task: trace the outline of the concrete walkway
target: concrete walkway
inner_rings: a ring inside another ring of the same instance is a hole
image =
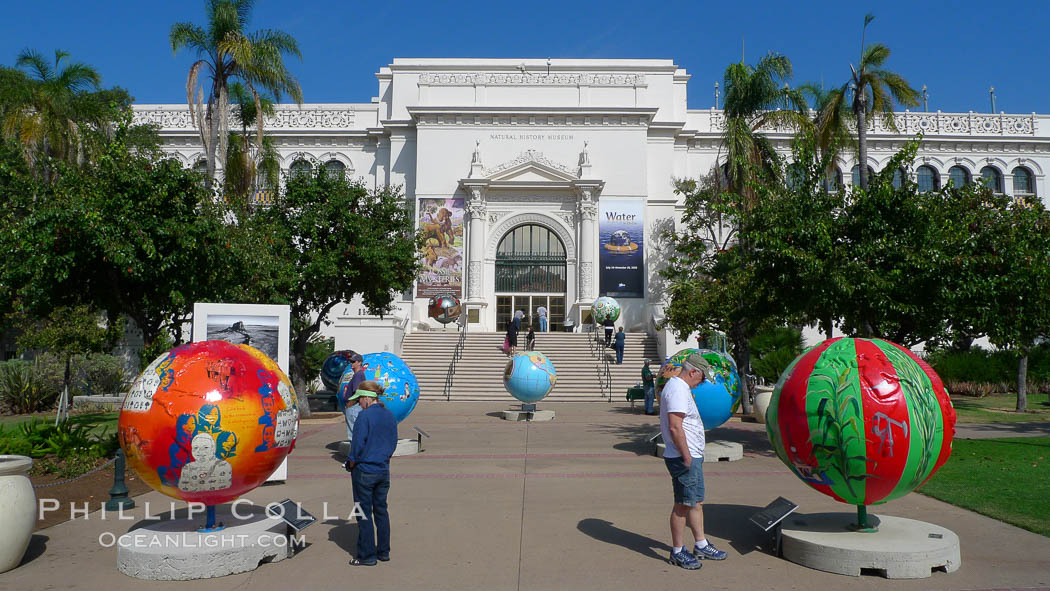
[[[100,547],[99,535],[126,533],[137,521],[102,520],[99,513],[37,532],[24,565],[0,576],[0,589],[26,591],[41,589],[250,589],[254,590],[323,589],[530,590],[703,589],[897,590],[1050,588],[1050,539],[913,493],[870,511],[922,520],[952,529],[962,540],[962,567],[955,573],[908,581],[833,575],[801,567],[772,555],[773,537],[750,524],[746,518],[781,494],[800,505],[799,514],[853,510],[807,488],[772,454],[762,425],[733,420],[708,434],[708,438],[742,442],[747,453],[742,461],[705,466],[708,495],[704,518],[708,537],[729,553],[729,559],[692,573],[667,565],[670,487],[662,460],[648,455],[645,437],[657,430],[657,417],[646,417],[622,403],[571,403],[540,405],[558,412],[553,422],[531,424],[502,421],[497,415],[510,404],[426,402],[400,426],[404,438],[416,424],[431,434],[423,454],[394,459],[390,499],[393,530],[393,561],[374,567],[351,567],[346,564],[356,540],[356,525],[347,521],[352,507],[349,479],[331,452],[344,429],[341,419],[305,420],[286,484],[263,486],[246,496],[258,505],[289,497],[323,520],[304,531],[308,546],[296,557],[240,575],[186,583],[157,583],[128,578],[116,571],[116,549]],[[142,519],[147,501],[153,514],[166,513],[169,500],[156,492],[138,497],[134,517]],[[982,433],[981,426],[968,426],[964,433]]]

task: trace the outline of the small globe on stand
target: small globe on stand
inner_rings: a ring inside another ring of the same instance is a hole
[[[620,304],[613,298],[606,296],[597,298],[592,305],[592,315],[596,323],[603,324],[608,318],[615,322],[619,318],[621,311]]]
[[[430,298],[428,304],[428,316],[445,325],[457,321],[462,313],[462,307],[459,299],[451,295],[434,296]]]
[[[394,416],[399,423],[405,419],[414,409],[419,399],[420,393],[419,383],[414,373],[404,360],[396,355],[386,352],[367,354],[363,356],[363,363],[366,379],[378,382],[384,389],[384,394],[378,398]]]
[[[340,379],[344,373],[350,366],[350,359],[356,353],[351,350],[340,350],[330,354],[324,361],[320,373],[321,380],[326,389],[330,391],[337,392],[339,387]]]
[[[696,404],[705,430],[713,429],[725,423],[738,408],[741,397],[740,378],[734,361],[726,355],[712,350],[691,348],[682,350],[669,357],[658,373],[656,383],[657,392],[661,391],[671,377],[679,375],[683,369],[683,361],[692,353],[699,353],[711,367],[711,374],[705,376],[705,381],[690,390]]]
[[[503,379],[504,387],[515,398],[525,404],[533,404],[540,401],[552,391],[557,381],[557,371],[547,356],[542,353],[533,351],[526,351],[514,355],[506,364]]]

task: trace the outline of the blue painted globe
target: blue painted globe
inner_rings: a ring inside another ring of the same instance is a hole
[[[534,403],[540,401],[551,392],[557,382],[557,372],[550,360],[541,352],[527,351],[516,354],[508,361],[505,369],[503,381],[505,387],[510,394],[523,403]]]
[[[690,391],[698,408],[705,430],[716,428],[726,422],[738,408],[741,396],[740,379],[735,363],[730,357],[715,351],[704,349],[685,349],[669,357],[661,369],[657,378],[657,391],[661,391],[668,380],[682,372],[684,359],[694,352],[699,352],[711,367],[711,372],[705,377],[705,381]]]
[[[350,350],[341,350],[333,353],[328,356],[323,363],[320,371],[320,375],[323,385],[329,390],[338,392],[341,378],[344,373],[350,366],[350,357],[355,353]]]
[[[403,421],[412,411],[418,402],[420,391],[418,380],[407,364],[400,357],[387,352],[363,354],[363,368],[367,380],[377,381],[384,389],[384,393],[377,398],[392,412],[398,422]],[[352,371],[348,368],[342,377],[340,384],[348,383],[352,378]]]
[[[619,317],[621,312],[621,308],[619,304],[614,298],[605,296],[597,298],[592,305],[592,314],[596,322],[600,324],[604,322],[606,318],[610,318],[615,322]]]

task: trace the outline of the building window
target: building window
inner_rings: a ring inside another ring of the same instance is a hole
[[[505,293],[564,293],[566,289],[566,254],[563,244],[556,234],[542,225],[529,224],[516,227],[507,233],[497,247],[495,273],[495,291]]]
[[[852,170],[852,185],[857,188],[859,188],[861,184],[860,177],[860,169],[859,165],[855,165]],[[869,181],[874,175],[874,170],[869,165],[867,169]]]
[[[939,177],[936,171],[931,167],[927,165],[921,165],[916,172],[916,176],[919,192],[927,192],[939,190]]]
[[[1035,190],[1032,173],[1027,169],[1023,167],[1016,167],[1013,172],[1013,193],[1015,196],[1030,195],[1035,195]]]
[[[826,176],[824,182],[824,189],[828,192],[834,192],[840,190],[842,187],[842,172],[837,167],[833,167]]]
[[[334,159],[325,163],[326,174],[334,178],[345,178],[346,167],[343,163]]]
[[[203,175],[207,175],[207,160],[201,159],[196,162],[192,167],[193,172]]]
[[[970,172],[964,167],[956,165],[951,167],[948,172],[950,180],[955,187],[959,188],[963,187],[971,182]]]
[[[289,170],[289,176],[294,178],[302,175],[306,175],[310,174],[311,168],[311,164],[307,161],[300,158],[292,163]]]
[[[905,177],[905,173],[899,168],[894,170],[892,179],[891,183],[893,188],[898,189],[903,186],[903,181]]]
[[[996,193],[1002,193],[1003,191],[1002,175],[998,169],[992,166],[985,166],[980,171],[983,185]]]

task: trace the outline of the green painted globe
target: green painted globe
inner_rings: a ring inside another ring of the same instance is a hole
[[[592,305],[592,313],[593,317],[598,324],[604,323],[607,318],[616,321],[619,317],[621,312],[621,308],[619,304],[614,298],[604,296],[598,298]]]
[[[557,371],[547,356],[540,352],[528,351],[514,355],[507,363],[503,377],[504,386],[511,395],[523,403],[534,403],[540,401],[551,392],[557,382]]]

